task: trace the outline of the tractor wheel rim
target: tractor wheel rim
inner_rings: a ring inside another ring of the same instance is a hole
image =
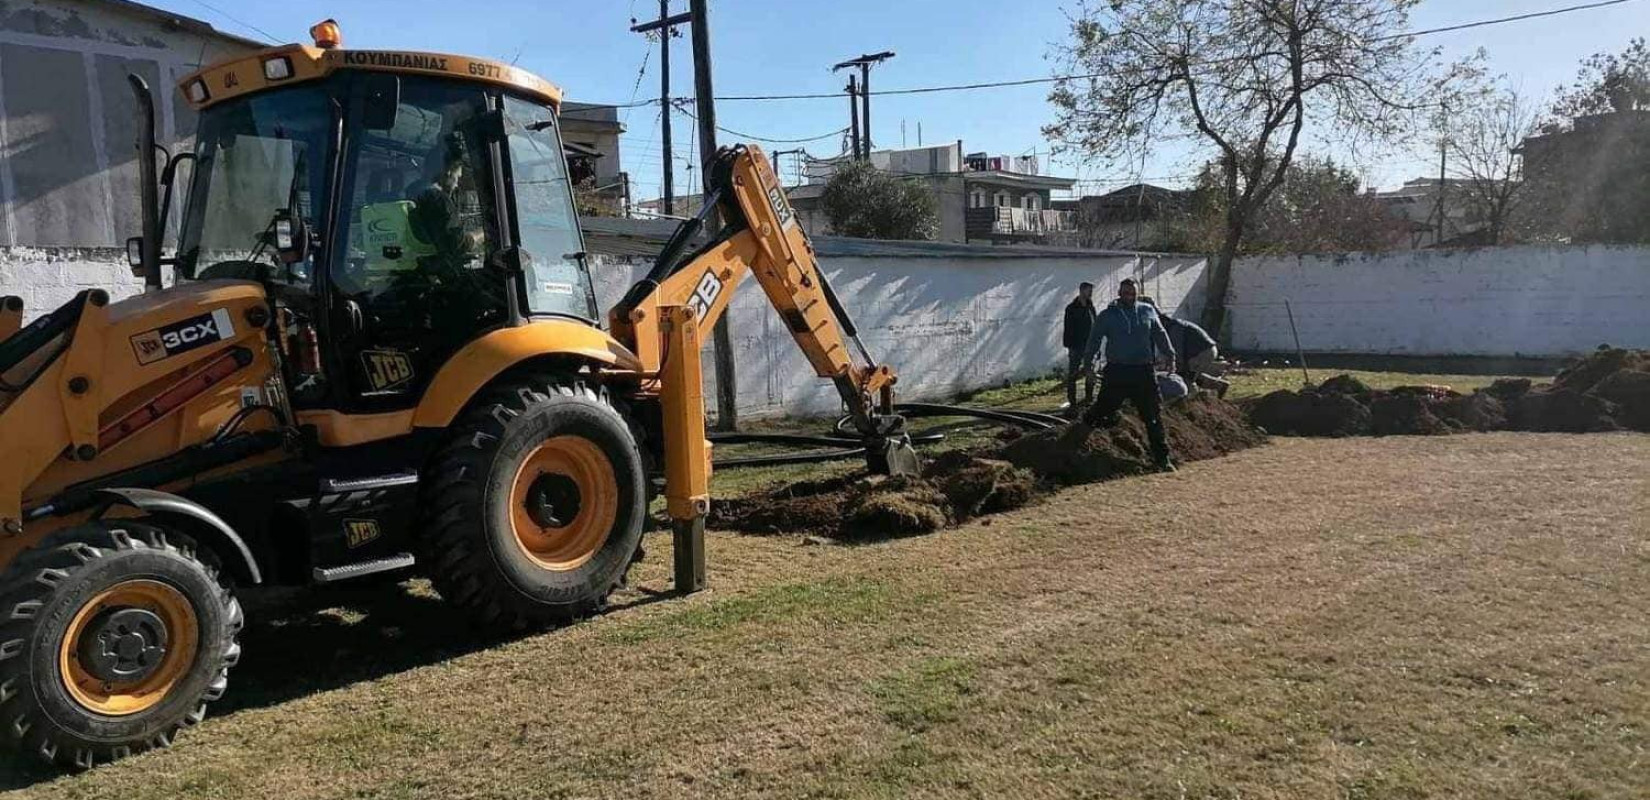
[[[177,588],[157,580],[126,580],[102,591],[82,605],[72,619],[59,647],[59,667],[63,688],[76,703],[94,713],[109,716],[124,716],[142,712],[160,703],[185,676],[193,664],[199,644],[199,621],[193,604]]]
[[[528,453],[515,474],[510,497],[511,523],[517,545],[537,566],[557,572],[575,570],[593,558],[606,542],[617,516],[618,504],[616,473],[610,460],[596,444],[582,437],[563,435],[545,440]]]

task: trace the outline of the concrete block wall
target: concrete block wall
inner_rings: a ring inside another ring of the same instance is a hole
[[[1241,259],[1234,264],[1229,299],[1229,342],[1236,350],[1286,352],[1294,349],[1284,300],[1291,305],[1306,352],[1422,356],[1565,356],[1589,351],[1602,344],[1650,349],[1650,246],[1527,246],[1521,247]]]
[[[1191,256],[1137,257],[1101,254],[1090,257],[827,257],[821,264],[860,329],[861,337],[875,358],[894,367],[900,375],[899,395],[906,400],[940,399],[958,392],[1046,374],[1065,363],[1059,337],[1063,309],[1081,281],[1095,282],[1097,298],[1111,298],[1123,277],[1136,277],[1165,309],[1194,318],[1202,311],[1205,259]],[[750,416],[833,414],[841,402],[828,382],[816,377],[753,278],[746,280],[730,305],[740,413]],[[646,268],[644,264],[601,260],[594,269],[602,308],[610,307]],[[706,347],[707,400],[713,397],[714,364]]]
[[[81,291],[90,288],[104,288],[116,300],[142,293],[143,281],[131,275],[123,248],[20,248],[0,248],[0,295],[15,295],[24,298],[26,318],[31,319],[56,308]]]

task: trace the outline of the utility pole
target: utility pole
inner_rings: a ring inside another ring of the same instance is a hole
[[[631,32],[646,33],[657,31],[660,38],[661,92],[660,98],[661,112],[661,136],[663,161],[662,186],[662,213],[668,216],[674,214],[673,167],[670,91],[670,40],[675,34],[675,26],[691,20],[691,14],[669,15],[669,0],[659,0],[659,19],[643,24],[633,24]]]
[[[859,91],[861,99],[861,113],[863,136],[861,137],[863,158],[869,159],[873,145],[870,109],[870,68],[896,55],[891,50],[878,53],[862,55],[856,58],[841,62],[833,66],[833,71],[857,66],[860,71]]]
[[[850,126],[851,160],[858,160],[860,156],[860,130],[858,105],[859,101],[856,77],[850,74],[846,90],[849,98],[850,114]]]
[[[712,173],[711,166],[717,155],[717,137],[710,46],[710,26],[707,0],[689,0],[695,73],[695,87],[702,182],[708,181]],[[728,313],[724,313],[715,326],[713,335],[717,404],[717,430],[735,431],[737,423],[737,384]],[[713,212],[707,219],[708,230],[714,233],[721,230],[720,214]],[[704,183],[702,190],[708,200],[709,186]]]
[[[1447,162],[1449,138],[1448,123],[1448,106],[1445,102],[1441,107],[1442,114],[1441,118],[1443,122],[1440,126],[1440,163],[1439,182],[1435,210],[1437,217],[1437,225],[1434,246],[1440,246],[1445,239],[1445,227],[1447,219],[1445,205],[1445,196],[1447,188]]]

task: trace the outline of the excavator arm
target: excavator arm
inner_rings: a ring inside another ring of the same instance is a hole
[[[648,372],[657,372],[662,365],[661,308],[681,305],[693,310],[699,329],[708,329],[724,315],[734,291],[747,273],[752,273],[818,376],[832,380],[857,431],[869,438],[896,436],[903,421],[892,413],[892,389],[898,378],[890,367],[877,364],[857,336],[857,330],[820,269],[810,243],[762,151],[753,145],[722,149],[713,164],[705,208],[679,231],[646,278],[637,284],[611,313],[610,324],[615,337],[635,351]],[[726,223],[710,242],[684,258],[687,243],[713,211],[720,211]],[[858,357],[848,349],[848,340],[853,340]]]
[[[645,373],[659,374],[664,361],[663,309],[680,306],[691,309],[699,330],[709,329],[726,311],[735,289],[747,273],[752,273],[817,375],[833,382],[856,431],[865,438],[873,472],[915,472],[915,461],[903,432],[903,419],[892,412],[895,370],[876,363],[858,336],[853,321],[834,293],[765,155],[755,145],[722,149],[713,163],[705,207],[694,219],[684,224],[659,258],[648,277],[637,283],[609,315],[613,335],[639,355]],[[683,254],[695,233],[718,210],[726,222],[717,234],[692,254]]]
[[[650,270],[610,312],[610,331],[641,360],[642,394],[659,396],[662,408],[667,510],[676,525],[676,586],[690,591],[704,586],[703,519],[709,508],[710,449],[704,438],[700,332],[708,330],[724,315],[737,285],[751,272],[818,376],[831,380],[864,446],[869,469],[880,474],[915,474],[920,468],[901,417],[893,412],[896,374],[889,366],[877,364],[858,337],[853,321],[833,291],[765,155],[755,145],[721,149],[710,170],[705,206],[678,230]],[[724,225],[705,243],[689,253],[690,242],[718,212]]]

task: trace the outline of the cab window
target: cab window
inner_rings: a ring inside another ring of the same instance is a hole
[[[336,331],[349,331],[343,350],[361,353],[351,366],[353,392],[359,396],[416,394],[435,366],[480,332],[507,322],[504,280],[488,264],[498,248],[498,218],[484,136],[489,105],[486,90],[469,83],[403,77],[392,123],[382,129],[353,125],[341,215],[340,252],[331,276]],[[390,381],[371,365],[374,355],[403,362]]]
[[[528,313],[566,315],[593,321],[597,316],[595,298],[583,254],[583,246],[565,159],[551,110],[507,95],[503,103],[519,243],[522,251]]]

